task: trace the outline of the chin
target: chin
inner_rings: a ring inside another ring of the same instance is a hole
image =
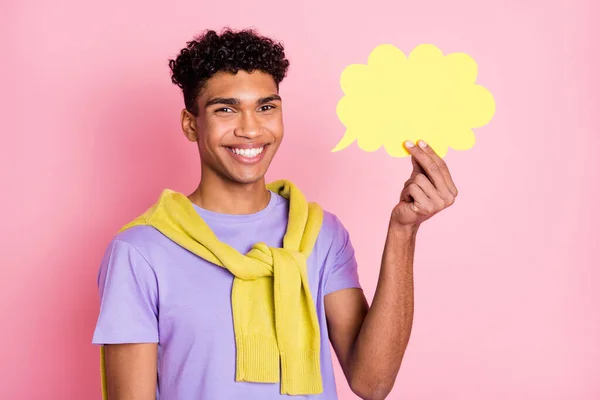
[[[227,168],[226,172],[226,176],[232,181],[238,184],[248,185],[257,183],[264,179],[268,168],[268,164],[262,166],[257,165],[253,167],[243,166],[240,168]]]
[[[236,177],[233,179],[236,183],[246,185],[255,184],[260,182],[264,177],[264,175],[260,175],[262,176],[242,177]]]

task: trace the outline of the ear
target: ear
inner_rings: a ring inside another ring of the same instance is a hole
[[[181,123],[182,129],[185,135],[189,141],[193,142],[197,142],[198,138],[198,128],[195,116],[185,108],[181,112]]]

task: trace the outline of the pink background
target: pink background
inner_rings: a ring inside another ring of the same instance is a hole
[[[301,186],[307,195],[338,215],[350,230],[357,252],[361,278],[369,300],[374,292],[388,216],[411,169],[409,159],[392,159],[384,151],[365,153],[354,145],[338,154],[329,152],[345,132],[334,111],[340,97],[339,76],[346,65],[366,62],[369,52],[380,43],[392,43],[407,52],[420,43],[433,43],[446,53],[462,51],[472,56],[480,67],[478,81],[494,94],[498,108],[491,124],[478,130],[476,147],[463,153],[451,151],[446,158],[461,193],[456,204],[426,223],[419,234],[416,261],[416,313],[411,341],[391,399],[600,399],[600,262],[592,246],[598,246],[599,211],[595,204],[600,193],[599,128],[598,29],[592,26],[600,12],[594,1],[411,1],[363,2],[350,6],[348,1],[256,2],[150,2],[3,1],[0,9],[2,146],[0,156],[3,210],[0,248],[0,399],[99,399],[98,349],[90,344],[98,308],[96,273],[105,245],[118,228],[154,201],[164,186],[189,193],[197,185],[199,163],[195,147],[186,141],[178,125],[182,99],[178,88],[170,83],[167,61],[195,34],[206,28],[253,26],[285,43],[292,67],[282,86],[287,136],[267,178],[289,178]],[[337,369],[340,399],[355,399]]]

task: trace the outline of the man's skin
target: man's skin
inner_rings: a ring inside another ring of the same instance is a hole
[[[387,235],[381,263],[378,283],[371,307],[360,289],[344,289],[325,296],[325,310],[331,342],[351,389],[362,399],[384,399],[392,389],[410,337],[413,318],[413,259],[417,232],[421,224],[437,213],[453,204],[458,193],[445,162],[428,146],[415,146],[408,142],[406,147],[411,155],[414,171],[405,183],[397,204],[391,211]],[[182,128],[188,140],[197,143],[201,159],[201,179],[198,188],[187,197],[201,207],[218,213],[239,214],[255,213],[266,207],[270,199],[264,176],[284,136],[282,106],[277,87],[271,76],[261,72],[248,73],[240,70],[236,75],[220,72],[209,79],[197,99],[199,111],[197,117],[184,109],[181,113]],[[109,400],[155,400],[157,377],[157,343],[105,345]],[[264,158],[257,164],[245,165],[235,160],[227,147],[255,147],[266,145]]]

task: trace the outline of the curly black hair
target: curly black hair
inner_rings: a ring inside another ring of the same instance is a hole
[[[289,62],[285,56],[283,45],[271,39],[260,35],[253,29],[245,29],[237,31],[227,28],[222,31],[220,35],[213,30],[208,30],[187,43],[186,47],[182,49],[176,59],[169,59],[169,66],[172,72],[171,81],[182,89],[186,109],[195,115],[199,114],[196,99],[207,82],[215,73],[221,71],[236,73],[240,70],[250,72],[257,70],[270,74],[275,81],[277,88],[288,72]]]

